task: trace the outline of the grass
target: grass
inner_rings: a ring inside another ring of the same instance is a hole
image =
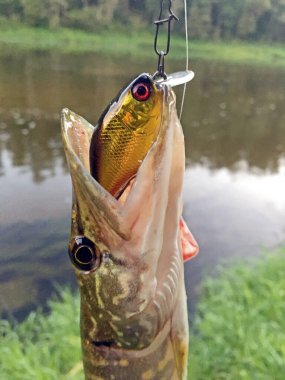
[[[116,55],[127,55],[152,57],[154,53],[152,45],[153,43],[153,37],[150,33],[138,32],[133,31],[128,33],[123,31],[117,32],[113,32],[109,30],[98,33],[88,33],[83,31],[64,28],[56,30],[52,30],[41,28],[34,28],[22,25],[18,25],[12,28],[8,26],[0,28],[0,43],[7,49],[49,51],[59,51],[63,53],[87,53],[92,52]],[[181,38],[174,37],[172,41],[176,46],[176,54],[179,59],[184,56],[185,44]]]
[[[48,316],[44,316],[40,311],[32,312],[24,322],[13,327],[6,321],[2,321],[1,328],[0,355],[0,372],[2,380],[83,380],[83,373],[81,361],[79,324],[79,297],[72,294],[70,290],[66,289],[60,291],[60,299],[50,301],[49,306],[51,311]]]
[[[198,316],[195,323],[196,334],[192,336],[189,365],[190,380],[284,380],[285,376],[285,248],[277,253],[268,256],[263,260],[255,262],[252,266],[241,264],[225,270],[219,278],[207,280],[204,286],[204,293],[198,307]]]
[[[203,287],[203,293],[198,306],[198,314],[192,330],[189,363],[189,380],[284,380],[285,364],[285,248],[249,265],[248,263],[237,264],[225,270],[216,278],[207,280]],[[0,345],[0,366],[1,380],[83,380],[83,375],[80,357],[79,320],[79,299],[67,289],[60,291],[61,299],[51,301],[49,305],[51,312],[47,317],[40,312],[34,312],[22,323],[13,327],[6,321],[2,322],[2,337]]]
[[[265,66],[275,68],[279,67],[284,69],[285,65],[285,45],[279,44],[253,43],[248,43],[239,41],[217,42],[194,41],[190,43],[190,54],[193,59],[200,59],[212,61],[218,61],[236,64],[245,64],[255,66]]]
[[[123,30],[117,31],[107,31],[95,34],[85,32],[81,31],[62,28],[57,30],[50,30],[42,28],[34,28],[19,24],[4,24],[0,28],[0,48],[4,51],[16,50],[33,51],[58,51],[62,53],[83,53],[94,52],[115,55],[120,55],[142,57],[153,57],[153,33],[137,31],[127,32]],[[256,65],[276,67],[285,67],[285,46],[281,44],[247,43],[235,41],[225,42],[220,42],[190,41],[190,58],[212,61],[219,61],[228,63]],[[185,43],[182,37],[176,36],[172,37],[170,58],[181,59],[185,57]]]

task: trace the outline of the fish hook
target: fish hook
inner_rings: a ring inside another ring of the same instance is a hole
[[[164,0],[161,0],[159,18],[157,21],[153,21],[156,26],[156,29],[154,41],[154,50],[158,57],[158,63],[157,70],[153,77],[154,79],[161,78],[167,79],[165,71],[165,57],[169,52],[170,48],[171,32],[171,22],[174,20],[179,21],[179,18],[173,13],[172,8],[172,0],[169,0],[168,9],[169,13],[168,17],[163,19],[162,16],[164,8]],[[158,39],[160,28],[164,23],[168,23],[167,34],[167,40],[166,49],[162,50],[158,48]]]

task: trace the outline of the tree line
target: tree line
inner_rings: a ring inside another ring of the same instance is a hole
[[[121,25],[137,30],[149,28],[150,24],[158,15],[161,0],[0,0],[0,20],[7,19],[18,21],[34,26],[42,26],[50,28],[69,27],[95,32],[103,29]],[[189,30],[191,38],[214,39],[232,39],[255,40],[285,41],[285,0],[187,0],[189,7]],[[177,15],[183,19],[183,0],[173,0],[173,7]],[[182,22],[179,27],[176,27],[176,31],[182,33]],[[165,6],[169,2],[165,0]]]

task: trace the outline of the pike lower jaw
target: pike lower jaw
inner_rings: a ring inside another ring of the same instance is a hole
[[[69,251],[69,255],[72,262],[74,266],[78,269],[86,272],[94,269],[98,267],[99,263],[99,255],[97,255],[96,248],[95,244],[87,238],[83,236],[77,236],[72,243],[71,248]]]

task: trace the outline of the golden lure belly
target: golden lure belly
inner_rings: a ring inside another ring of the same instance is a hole
[[[187,376],[188,331],[187,310],[183,266],[183,254],[189,258],[197,253],[198,246],[181,218],[182,202],[182,190],[185,164],[183,132],[176,111],[175,94],[167,83],[155,83],[149,75],[142,74],[121,92],[117,99],[103,115],[97,127],[91,125],[81,117],[66,109],[62,112],[62,137],[73,185],[73,203],[69,255],[74,266],[81,294],[81,333],[84,368],[86,380],[97,379],[149,379],[184,380]],[[124,204],[115,199],[132,179]]]

